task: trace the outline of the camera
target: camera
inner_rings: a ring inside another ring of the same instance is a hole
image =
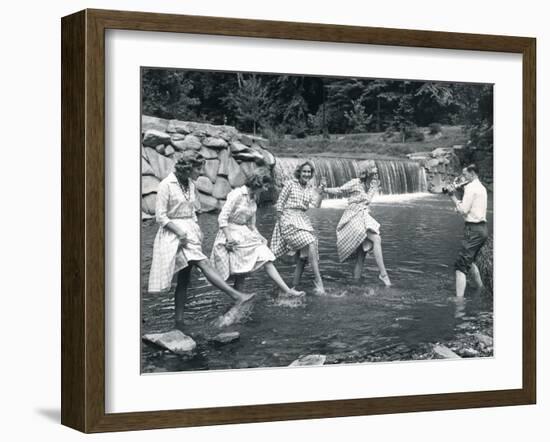
[[[444,194],[451,195],[458,189],[462,187],[468,183],[469,182],[463,178],[465,177],[457,177],[453,182],[453,183],[448,186],[444,187],[442,187],[442,193]]]

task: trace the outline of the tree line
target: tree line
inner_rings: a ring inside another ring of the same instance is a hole
[[[492,131],[493,107],[493,85],[482,84],[380,79],[322,77],[316,76],[223,72],[149,68],[142,68],[142,113],[163,118],[233,125],[242,131],[274,138],[290,135],[300,138],[305,136],[369,132],[398,132],[404,141],[412,139],[420,132],[416,128],[430,126],[435,131],[440,124],[462,125],[475,133]]]

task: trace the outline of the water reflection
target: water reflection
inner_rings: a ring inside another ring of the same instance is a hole
[[[332,206],[312,210],[310,216],[320,236],[320,263],[328,295],[323,297],[308,295],[305,301],[282,301],[275,298],[275,288],[262,270],[247,278],[246,289],[258,292],[258,299],[249,322],[231,327],[227,331],[240,331],[240,341],[219,348],[207,344],[209,337],[218,332],[208,325],[230,307],[226,298],[207,283],[198,270],[194,270],[186,313],[185,332],[198,341],[200,356],[189,361],[154,350],[143,344],[142,370],[146,372],[286,366],[303,354],[337,355],[353,351],[367,354],[381,348],[395,349],[405,346],[414,347],[420,343],[450,340],[463,329],[462,325],[482,316],[492,322],[492,298],[483,293],[467,292],[465,301],[457,303],[454,294],[454,262],[462,236],[463,222],[445,196],[425,195],[420,198],[377,202],[373,206],[373,214],[381,225],[385,261],[394,286],[386,288],[377,279],[378,272],[372,256],[367,257],[364,278],[360,283],[352,283],[350,263],[339,264],[337,256],[335,229],[344,207]],[[142,333],[166,331],[174,327],[173,295],[154,295],[146,292],[147,279],[151,261],[152,243],[158,227],[151,220],[142,224]],[[210,252],[217,229],[216,215],[206,214],[199,219],[205,236],[204,251]],[[257,224],[261,233],[269,240],[274,224],[274,214],[271,208],[259,209]],[[294,265],[290,257],[277,260],[276,265],[284,279],[291,282]],[[307,267],[302,280],[304,290],[313,293],[313,275]],[[492,213],[489,209],[489,224],[492,228]]]

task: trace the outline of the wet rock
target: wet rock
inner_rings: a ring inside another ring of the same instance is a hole
[[[477,340],[481,343],[486,346],[493,346],[493,338],[484,334],[480,333],[475,333],[474,335]]]
[[[458,352],[462,357],[474,357],[479,356],[480,352],[472,348],[467,347],[465,348],[459,349]]]
[[[234,342],[240,339],[240,333],[238,332],[225,332],[219,334],[215,336],[211,339],[211,342],[222,345]]]
[[[197,345],[196,347],[196,342],[190,337],[179,330],[174,330],[164,333],[146,334],[141,338],[144,342],[158,346],[171,352],[178,355],[189,356],[194,356]]]
[[[324,355],[315,354],[309,355],[301,356],[296,360],[288,366],[317,366],[324,365],[326,361],[327,357]]]
[[[160,144],[170,144],[170,136],[165,132],[153,129],[150,129],[145,132],[142,143],[144,146],[154,148]]]
[[[443,345],[439,344],[435,345],[434,344],[433,350],[435,354],[442,358],[449,359],[456,359],[461,357],[447,347]]]

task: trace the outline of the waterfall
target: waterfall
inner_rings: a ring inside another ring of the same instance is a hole
[[[408,160],[375,160],[377,166],[381,183],[381,193],[386,194],[399,194],[421,192],[427,192],[427,182],[424,168],[420,167],[417,162]],[[309,159],[314,165],[316,171],[314,179],[317,186],[323,177],[327,183],[327,187],[337,187],[358,176],[358,161],[351,159],[319,157]],[[293,173],[297,166],[306,160],[302,158],[290,158],[278,157],[275,168],[275,178],[277,187],[282,187],[285,181],[293,178]]]

